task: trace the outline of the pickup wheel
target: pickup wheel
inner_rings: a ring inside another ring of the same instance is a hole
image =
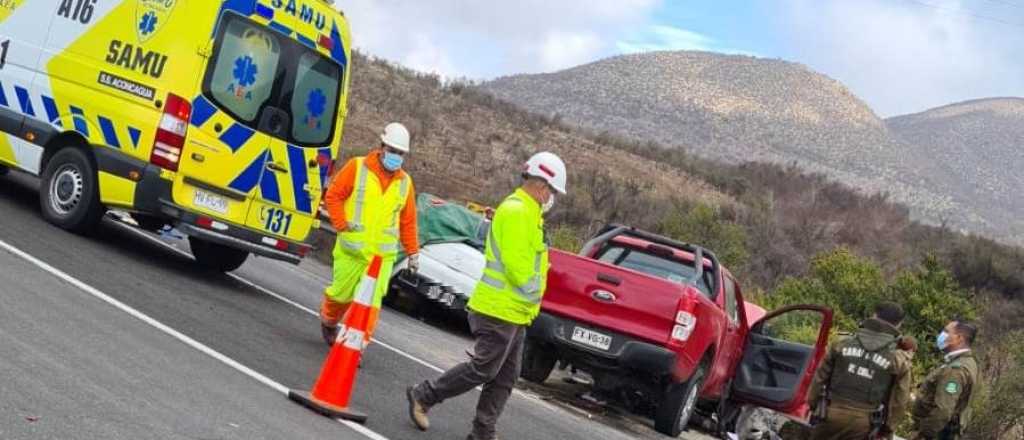
[[[92,161],[86,152],[74,147],[68,147],[60,150],[49,160],[41,176],[40,202],[41,214],[49,222],[64,229],[78,233],[90,233],[100,224],[105,210],[100,201],[97,173]]]
[[[550,375],[557,361],[556,355],[542,343],[534,339],[528,338],[524,345],[520,376],[525,380],[539,384],[545,382]]]
[[[207,269],[219,272],[231,272],[241,267],[249,256],[248,252],[199,239],[189,236],[189,242],[192,253],[199,265]]]
[[[696,369],[686,383],[671,385],[665,394],[661,403],[658,407],[655,416],[655,430],[663,434],[673,437],[679,436],[686,428],[693,414],[697,404],[699,391],[703,385],[706,375],[706,365],[702,363]]]

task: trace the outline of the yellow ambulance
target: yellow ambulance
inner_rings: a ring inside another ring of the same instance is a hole
[[[59,227],[83,233],[95,228],[108,208],[129,211],[142,227],[155,230],[170,224],[188,235],[193,254],[201,265],[226,272],[237,268],[252,254],[296,263],[311,249],[306,240],[317,219],[317,209],[341,141],[349,84],[350,34],[346,18],[327,0],[0,0],[0,168],[20,170],[40,176],[41,216]]]

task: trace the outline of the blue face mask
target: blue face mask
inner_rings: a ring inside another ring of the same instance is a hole
[[[382,156],[382,163],[383,167],[389,171],[393,172],[398,171],[401,167],[404,160],[403,156],[396,154],[388,152],[384,152]]]
[[[946,349],[948,341],[948,333],[944,330],[938,334],[936,340],[936,345],[939,350],[943,351]]]

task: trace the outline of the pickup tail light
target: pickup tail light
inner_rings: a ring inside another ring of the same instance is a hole
[[[685,311],[678,311],[676,317],[676,322],[673,328],[671,336],[673,340],[684,342],[688,340],[696,326],[697,318],[692,313]]]
[[[697,318],[693,312],[695,308],[695,303],[688,297],[685,296],[680,299],[675,317],[674,323],[670,337],[672,341],[684,343],[690,338],[697,324]]]

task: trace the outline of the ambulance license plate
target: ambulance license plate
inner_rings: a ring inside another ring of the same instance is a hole
[[[610,336],[579,327],[575,327],[573,331],[572,340],[579,343],[606,351],[610,348],[612,340]]]
[[[200,190],[196,190],[194,198],[194,206],[203,208],[222,214],[227,214],[228,210],[228,203],[225,198]]]

